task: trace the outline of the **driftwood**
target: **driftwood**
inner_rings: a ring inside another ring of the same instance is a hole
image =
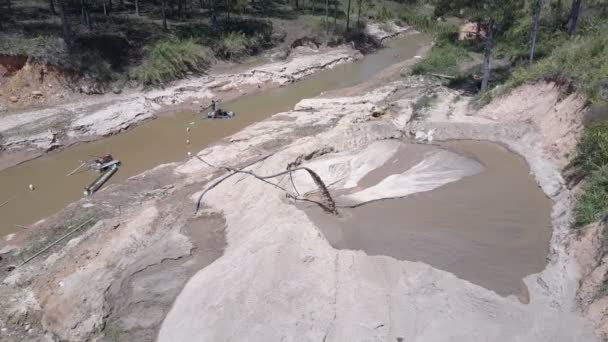
[[[270,157],[270,155],[255,161],[243,167],[238,169],[226,166],[216,166],[195,155],[198,160],[213,168],[225,170],[229,172],[212,184],[202,192],[197,201],[195,215],[201,207],[203,197],[211,190],[216,187],[227,179],[237,174],[242,174],[251,176],[265,183],[275,187],[285,192],[287,197],[299,201],[304,201],[313,203],[318,205],[327,212],[334,214],[338,214],[335,202],[331,196],[325,184],[319,175],[311,169],[304,167],[293,167],[290,165],[287,170],[275,174],[263,176],[258,175],[251,171],[244,169]],[[317,186],[323,198],[323,202],[317,201],[301,196],[294,184],[292,174],[298,171],[306,171],[311,177]],[[286,189],[278,184],[272,182],[268,180],[289,174],[292,187],[295,193],[291,193]]]

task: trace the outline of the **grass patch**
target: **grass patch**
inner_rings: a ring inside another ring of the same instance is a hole
[[[457,32],[457,27],[452,24],[436,20],[430,15],[424,6],[409,6],[402,10],[399,16],[406,24],[414,27],[421,32],[437,34],[447,34]]]
[[[467,51],[464,47],[446,40],[438,42],[431,50],[426,58],[425,58],[414,66],[413,71],[414,74],[426,74],[431,73],[444,74],[450,76],[456,77],[460,75],[459,66],[460,64],[470,59]]]
[[[574,175],[580,179],[587,178],[577,198],[575,210],[575,226],[582,226],[601,219],[607,213],[608,207],[608,123],[604,122],[587,128],[581,137],[578,142],[575,156],[566,169],[573,170]]]
[[[591,34],[587,36],[578,36],[554,49],[550,55],[530,66],[523,66],[514,69],[512,76],[504,85],[483,95],[479,101],[481,106],[487,104],[494,98],[502,95],[514,88],[525,83],[543,80],[555,81],[569,86],[573,90],[578,91],[585,95],[592,104],[603,104],[608,103],[608,57],[608,35],[603,34],[604,30],[596,29],[590,30]],[[608,28],[605,24],[603,28]]]
[[[608,166],[603,166],[600,169],[593,171],[582,188],[582,192],[577,197],[577,201],[575,209],[575,225],[579,227],[600,220],[606,215],[608,207]]]
[[[249,42],[247,38],[244,34],[236,32],[230,32],[230,33],[223,35],[216,45],[214,49],[216,55],[220,58],[231,60],[237,60],[248,55],[249,53]]]
[[[578,142],[575,156],[567,168],[574,168],[583,177],[590,175],[593,171],[598,169],[605,165],[608,165],[608,123],[604,122],[587,128],[581,137]]]
[[[192,39],[182,40],[166,39],[168,40],[162,40],[149,47],[145,48],[145,56],[143,62],[133,70],[132,75],[145,85],[160,85],[164,83],[184,76],[189,72],[203,73],[209,65],[211,57],[208,49],[196,43]]]

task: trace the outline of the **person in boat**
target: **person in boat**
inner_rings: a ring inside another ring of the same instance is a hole
[[[210,108],[211,110],[208,115],[209,118],[216,118],[231,117],[232,115],[227,111],[223,110],[217,106],[218,101],[214,100],[213,98],[211,104]]]

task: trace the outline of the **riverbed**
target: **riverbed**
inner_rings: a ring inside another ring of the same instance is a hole
[[[122,162],[121,168],[108,184],[119,182],[161,164],[185,159],[189,151],[196,152],[211,144],[239,131],[246,126],[280,112],[287,111],[302,99],[316,96],[324,92],[349,87],[362,83],[379,74],[382,70],[403,60],[411,59],[429,41],[429,37],[421,34],[412,34],[387,42],[387,47],[367,56],[359,62],[340,65],[295,83],[255,94],[244,96],[221,106],[237,113],[237,118],[229,120],[205,120],[200,113],[182,112],[165,115],[126,132],[94,142],[77,145],[56,153],[52,153],[0,172],[0,203],[10,201],[0,208],[0,236],[20,230],[19,226],[26,226],[55,212],[83,196],[83,189],[97,176],[91,172],[83,172],[70,176],[66,176],[83,161],[109,153]],[[35,185],[35,191],[28,191],[29,184]]]

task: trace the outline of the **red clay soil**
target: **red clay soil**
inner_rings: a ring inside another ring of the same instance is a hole
[[[44,64],[34,63],[22,57],[0,56],[0,105],[8,109],[21,109],[34,106],[43,106],[58,103],[73,92],[68,86],[73,83],[76,75],[66,72],[55,66]]]

